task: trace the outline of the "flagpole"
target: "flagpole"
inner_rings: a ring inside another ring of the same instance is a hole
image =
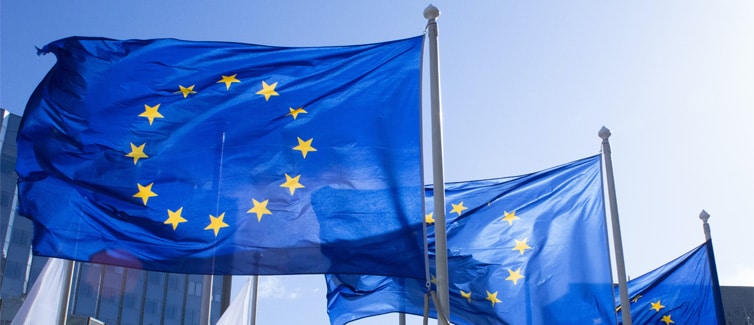
[[[209,274],[203,276],[202,297],[202,304],[200,312],[200,319],[199,321],[200,325],[210,325],[211,321],[211,306],[212,302],[214,274]],[[226,141],[226,132],[223,130],[221,138],[221,147],[219,160],[218,183],[218,189],[216,192],[216,215],[219,215],[220,197],[220,189],[222,185],[223,160],[224,154],[224,148]],[[212,268],[214,272],[215,261],[213,254],[212,264]]]
[[[253,284],[253,288],[254,289],[250,288],[252,290],[251,295],[251,313],[249,323],[249,325],[255,325],[256,323],[257,300],[258,294],[259,275],[252,275],[253,279],[252,278]],[[248,291],[247,294],[249,294]]]
[[[440,14],[439,9],[430,4],[423,12],[424,16],[428,20],[427,29],[427,36],[429,43],[430,84],[431,100],[432,146],[434,209],[435,221],[436,273],[436,278],[439,306],[436,306],[438,310],[438,324],[446,324],[449,317],[449,296],[446,231],[444,175],[443,158],[442,117],[439,71],[438,31],[436,19]]]
[[[222,289],[220,303],[221,301],[220,308],[220,313],[221,315],[226,311],[230,304],[231,299],[232,287],[232,281],[233,275],[222,275]]]
[[[204,275],[203,279],[202,292],[202,304],[200,312],[200,316],[199,325],[209,325],[211,317],[211,309],[213,285],[213,275]]]
[[[712,281],[713,283],[713,291],[716,314],[724,318],[718,317],[717,316],[718,324],[722,325],[725,323],[724,316],[724,311],[723,307],[718,276],[717,272],[713,246],[711,240],[711,233],[708,221],[710,216],[704,209],[698,214],[703,223],[703,231],[705,236],[707,253]]]
[[[612,133],[604,126],[599,130],[598,134],[602,141],[602,147],[607,181],[609,205],[610,206],[612,230],[618,277],[622,321],[624,325],[632,325],[630,305],[628,293],[625,266],[623,253],[622,242],[617,205],[617,200],[614,182],[614,178],[612,165],[610,144],[608,139]]]
[[[707,241],[711,240],[711,234],[710,227],[708,223],[710,216],[705,210],[702,210],[699,216],[703,223],[703,231],[705,236],[705,240]]]

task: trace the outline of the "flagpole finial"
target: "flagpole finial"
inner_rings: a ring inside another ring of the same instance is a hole
[[[699,215],[699,217],[703,222],[703,231],[705,236],[705,240],[710,240],[711,238],[711,234],[710,227],[708,221],[710,217],[710,215],[704,210],[702,210]]]
[[[423,14],[426,19],[436,19],[440,14],[440,10],[436,7],[431,4],[424,10]]]
[[[703,222],[703,223],[707,224],[710,217],[710,215],[704,210],[702,210],[699,215],[699,217]]]
[[[598,136],[604,140],[607,140],[611,135],[611,131],[604,126],[599,130],[598,135]]]

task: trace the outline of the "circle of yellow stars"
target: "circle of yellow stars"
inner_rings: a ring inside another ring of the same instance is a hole
[[[159,110],[161,103],[144,104],[144,111],[137,115],[146,119],[150,127],[154,125],[156,120],[166,118]],[[130,142],[130,151],[124,156],[133,159],[134,166],[138,164],[141,159],[146,159],[150,157],[147,153],[148,142],[137,144]],[[273,214],[268,207],[269,199],[259,200],[251,198],[252,207],[246,212],[256,215],[258,222],[262,221],[263,216]],[[140,182],[136,184],[138,192],[132,196],[141,200],[142,204],[146,207],[150,198],[158,197],[157,193],[153,190],[154,182],[144,185]],[[175,210],[167,209],[167,218],[163,223],[171,226],[174,231],[178,230],[179,225],[188,221],[183,215],[183,206]],[[301,175],[290,175],[286,173],[282,176],[286,179],[279,186],[287,189],[292,197],[297,189],[306,188],[301,182]],[[216,238],[222,228],[230,227],[224,221],[225,213],[223,212],[216,216],[209,214],[209,223],[203,230],[211,230]],[[297,136],[297,145],[292,147],[292,150],[300,152],[304,160],[308,154],[317,150],[313,145],[314,138],[304,139]],[[261,81],[261,89],[255,94],[263,96],[267,103],[272,97],[279,96],[277,90],[278,82],[269,84],[265,81]],[[217,83],[223,84],[228,92],[234,83],[242,83],[235,74],[221,76]],[[180,95],[185,99],[198,93],[194,85],[186,86],[178,84],[178,89],[175,93]],[[286,116],[291,116],[294,121],[302,114],[309,113],[302,107],[290,108]]]
[[[507,269],[508,275],[505,279],[507,281],[511,281],[514,286],[518,284],[518,281],[524,278],[521,267],[515,270],[509,268]],[[522,240],[514,239],[515,244],[512,250],[517,251],[522,255],[524,255],[526,251],[532,249],[527,243],[528,238],[523,238]],[[483,299],[489,302],[492,308],[494,308],[496,304],[502,302],[498,297],[498,291],[492,292],[488,290],[485,290],[486,294]],[[454,213],[458,216],[461,216],[469,208],[465,206],[463,201],[456,203],[451,203],[451,208],[449,213]],[[514,221],[520,220],[515,211],[512,212],[504,211],[501,221],[507,222],[509,226],[513,225]],[[471,304],[473,299],[471,290],[467,291],[460,289],[459,291],[460,297],[464,299]],[[424,220],[427,225],[433,225],[435,222],[432,211],[424,215]],[[434,275],[432,275],[432,282],[435,283]],[[489,202],[486,206],[490,206]]]

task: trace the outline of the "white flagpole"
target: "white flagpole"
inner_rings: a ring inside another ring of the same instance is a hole
[[[430,4],[424,11],[424,17],[428,19],[427,30],[427,37],[429,44],[430,83],[431,101],[432,145],[433,179],[434,193],[435,238],[436,252],[436,277],[439,306],[437,306],[438,316],[438,324],[446,324],[450,314],[449,307],[449,291],[448,278],[446,228],[443,153],[442,120],[439,69],[438,31],[436,19],[440,14],[439,9]]]
[[[211,321],[211,308],[213,288],[214,273],[203,276],[202,304],[200,312],[200,319],[199,321],[200,325],[210,325]],[[220,194],[220,189],[222,185],[223,160],[224,154],[224,148],[226,137],[225,131],[223,130],[221,140],[221,150],[219,160],[219,174],[217,179],[219,180],[217,194],[216,209],[215,213],[219,216]],[[212,264],[212,271],[214,272],[215,261],[213,257]]]
[[[711,234],[710,227],[708,223],[710,216],[705,210],[702,210],[699,216],[699,217],[703,222],[703,231],[705,236],[705,240],[708,241],[711,239]]]
[[[717,272],[713,246],[711,242],[711,233],[708,221],[711,216],[704,210],[702,210],[699,216],[703,223],[703,229],[706,241],[709,242],[706,246],[709,265],[712,280],[716,290],[713,290],[714,296],[714,301],[718,322],[719,325],[724,325],[725,323],[724,308],[722,302],[722,297],[720,296],[719,281]]]
[[[632,325],[630,306],[628,294],[627,283],[620,228],[617,205],[617,199],[615,189],[610,146],[608,138],[611,136],[610,130],[603,126],[597,133],[602,140],[602,148],[605,165],[606,176],[607,180],[608,194],[611,216],[612,231],[616,258],[616,265],[618,276],[622,321],[624,325]]]

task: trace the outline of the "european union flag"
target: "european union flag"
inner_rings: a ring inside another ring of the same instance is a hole
[[[518,177],[451,183],[446,186],[447,216],[447,235],[451,322],[458,324],[615,324],[612,286],[603,197],[600,156],[593,156],[550,169]],[[332,324],[343,324],[356,319],[392,312],[400,312],[423,315],[426,286],[423,280],[380,276],[328,275],[328,311]],[[434,227],[429,227],[430,256],[434,257]],[[433,225],[433,212],[425,216],[428,224]],[[431,201],[432,189],[428,187],[426,197]],[[430,314],[437,317],[433,309]]]
[[[18,161],[20,212],[35,222],[34,252],[41,255],[169,272],[231,274],[363,273],[423,277],[421,235],[423,187],[421,175],[420,92],[422,37],[366,45],[300,48],[290,48],[219,42],[196,42],[168,39],[119,41],[109,39],[72,37],[53,42],[39,51],[56,54],[57,62],[30,98],[18,136]]]
[[[713,255],[712,241],[708,241],[670,262],[633,280],[628,281],[628,291],[631,303],[631,319],[634,324],[725,324],[724,313],[722,309],[722,300]]]

